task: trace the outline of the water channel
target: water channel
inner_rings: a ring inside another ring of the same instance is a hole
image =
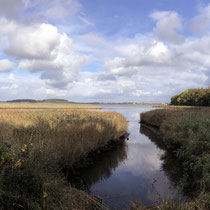
[[[126,209],[130,206],[130,201],[139,200],[146,205],[153,205],[161,201],[159,199],[174,198],[180,196],[179,189],[177,184],[178,180],[179,166],[174,161],[169,158],[165,152],[161,149],[161,145],[154,143],[156,138],[159,138],[145,128],[141,127],[139,123],[140,117],[140,113],[155,109],[150,106],[126,105],[102,105],[103,109],[102,111],[115,111],[120,113],[125,116],[128,122],[129,139],[125,143],[110,151],[106,152],[98,157],[94,164],[87,168],[80,171],[79,181],[82,189],[93,195],[99,196],[103,199],[103,203],[108,207],[112,209]],[[177,179],[177,183],[173,181]]]

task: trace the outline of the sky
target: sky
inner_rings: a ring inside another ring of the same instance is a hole
[[[207,88],[210,84],[210,0],[72,0],[0,0],[0,101],[26,98],[39,100],[49,98],[60,98],[78,102],[159,102],[164,103],[170,101],[171,96],[190,88]]]

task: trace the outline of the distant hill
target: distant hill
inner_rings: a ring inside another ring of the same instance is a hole
[[[59,99],[53,98],[51,99],[38,100],[30,99],[19,99],[7,101],[5,102],[12,103],[74,103],[72,102],[68,102],[70,101],[63,99]]]
[[[68,102],[70,101],[63,99],[59,99],[54,98],[50,99],[46,99],[38,102],[47,103],[74,103],[72,102]]]
[[[49,103],[53,104],[57,103],[61,104],[61,103],[65,104],[63,103],[78,104],[91,104],[96,105],[96,104],[100,105],[101,104],[116,104],[127,105],[131,104],[140,105],[160,105],[160,103],[148,103],[140,102],[142,103],[136,102],[88,102],[90,103],[86,102],[74,102],[63,99],[51,98],[49,99],[38,100],[30,99],[18,99],[7,101],[5,102],[12,103],[46,103],[50,104]]]
[[[18,99],[14,100],[7,101],[5,102],[14,103],[35,103],[38,101],[31,99]]]

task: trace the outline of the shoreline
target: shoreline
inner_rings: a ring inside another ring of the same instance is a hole
[[[159,109],[141,113],[141,120],[140,122],[141,126],[149,130],[158,137],[154,142],[157,142],[157,145],[163,145],[162,149],[176,158],[182,169],[182,175],[180,178],[182,191],[190,196],[184,203],[167,201],[151,209],[166,209],[167,205],[174,206],[175,209],[203,209],[201,210],[209,209],[210,205],[209,201],[210,199],[210,188],[208,180],[210,175],[208,169],[207,171],[210,156],[209,151],[209,124],[208,122],[210,114],[207,107],[197,109],[174,110],[164,109]],[[146,207],[134,202],[132,210],[150,209],[150,207]]]
[[[128,140],[129,133],[126,132],[124,135],[120,136],[118,140],[111,140],[107,142],[107,144],[102,147],[97,149],[97,150],[89,152],[86,157],[84,157],[74,164],[71,169],[63,170],[62,173],[64,173],[67,180],[70,181],[70,185],[73,184],[74,186],[74,183],[71,183],[71,179],[74,180],[74,176],[77,176],[80,172],[80,170],[87,168],[95,163],[93,162],[104,153],[108,151],[116,149],[118,146],[124,144],[126,140]],[[103,200],[101,197],[88,193],[84,190],[73,186],[74,189],[81,191],[91,197],[97,202],[100,207],[97,209],[107,209],[107,210],[109,209],[104,206],[103,205]],[[94,209],[95,205],[93,202],[93,207]],[[100,205],[101,203],[101,207]]]
[[[89,166],[92,165],[94,158],[98,158],[96,157],[104,152],[109,151],[116,148],[117,146],[122,144],[127,140],[128,140],[129,133],[126,132],[125,134],[121,136],[116,140],[114,140],[112,139],[107,142],[107,144],[101,147],[96,150],[90,152],[84,157],[83,157],[77,162],[69,169],[65,170],[64,168],[64,173],[70,174],[71,173],[80,170]]]
[[[175,150],[179,148],[182,145],[176,144],[175,144],[171,142],[165,138],[163,133],[161,133],[160,129],[153,125],[142,122],[140,122],[140,125],[154,133],[157,137],[160,137],[157,139],[162,139],[162,140],[161,144],[162,142],[166,148],[167,149],[171,150]]]
[[[22,111],[0,110],[0,124],[2,125],[0,131],[1,136],[0,147],[0,167],[1,183],[1,195],[3,199],[0,199],[0,206],[6,209],[14,209],[21,205],[21,206],[34,209],[45,209],[44,206],[50,209],[93,209],[102,209],[103,205],[100,199],[88,194],[83,191],[73,187],[67,180],[67,173],[71,172],[70,170],[78,170],[82,167],[87,167],[92,161],[97,154],[101,154],[105,151],[110,149],[116,147],[124,142],[126,138],[127,124],[126,119],[120,114],[116,112],[103,112],[79,110],[66,111],[48,110],[39,111],[35,112],[31,111]]]

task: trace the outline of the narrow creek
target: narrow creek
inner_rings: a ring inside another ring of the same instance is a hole
[[[155,109],[150,106],[126,105],[102,105],[102,111],[115,111],[120,113],[126,117],[128,124],[129,140],[110,151],[105,152],[98,157],[90,167],[81,170],[78,177],[74,182],[75,186],[84,190],[93,195],[101,197],[105,206],[111,209],[126,209],[130,206],[130,201],[137,200],[141,201],[144,205],[153,205],[158,203],[160,199],[172,198],[176,198],[180,196],[178,181],[179,169],[174,160],[167,156],[167,154],[161,149],[161,145],[158,146],[154,143],[156,136],[148,130],[140,126],[139,122],[140,118],[140,113]]]

